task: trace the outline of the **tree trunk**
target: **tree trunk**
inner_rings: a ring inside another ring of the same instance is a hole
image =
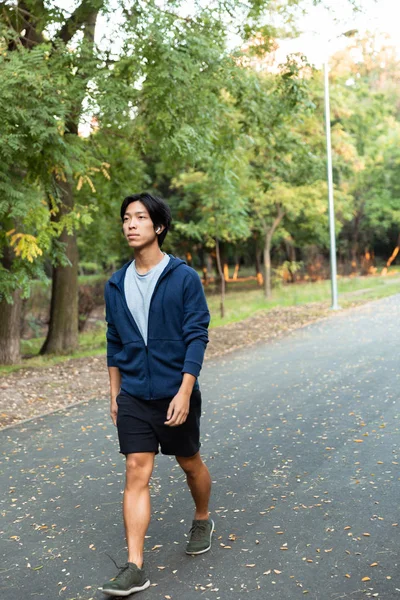
[[[58,240],[66,245],[66,256],[70,263],[70,266],[56,266],[53,271],[49,330],[44,344],[41,350],[41,354],[67,354],[77,349],[79,343],[78,332],[79,313],[78,306],[78,251],[76,233],[69,235],[65,229]],[[91,3],[83,2],[77,7],[71,17],[66,21],[56,36],[67,44],[79,28],[83,26],[83,36],[87,43],[86,52],[93,56],[95,32],[98,13],[102,4],[101,0],[96,0]],[[77,96],[75,105],[71,110],[66,120],[66,129],[70,135],[78,135],[79,120],[82,110],[85,93]],[[58,182],[62,196],[62,207],[58,216],[60,216],[73,210],[74,202],[72,185],[67,178],[66,182]],[[90,75],[82,68],[77,72],[81,78],[88,83]]]
[[[52,291],[49,328],[47,337],[41,350],[40,354],[67,354],[77,349],[78,344],[78,252],[76,234],[71,235],[64,229],[59,239],[66,244],[66,256],[70,262],[70,266],[54,266],[52,281]],[[71,210],[73,206],[73,190],[69,181],[60,183],[62,195],[62,206],[59,213],[60,217]]]
[[[256,239],[255,256],[256,276],[258,284],[261,288],[263,286],[264,280],[262,273],[261,260],[261,250],[258,244],[257,240]]]
[[[203,274],[203,285],[206,286],[209,284],[209,278],[208,263],[207,258],[208,260],[208,255],[205,251],[203,246],[202,245],[199,249],[198,253],[201,265],[201,269]]]
[[[223,266],[223,270],[225,282],[229,280],[229,267],[227,263],[225,262]]]
[[[267,234],[265,239],[264,252],[263,251],[265,273],[264,288],[264,292],[265,298],[269,298],[271,295],[271,287],[272,289],[271,282],[271,244],[272,236],[269,234]]]
[[[255,261],[256,273],[257,275],[260,271],[261,273],[261,249],[257,246],[256,245],[255,254]]]
[[[20,350],[20,325],[22,302],[19,289],[13,293],[13,302],[11,305],[4,299],[0,301],[0,364],[5,365],[10,365],[18,363],[21,359]]]
[[[225,309],[224,305],[225,299],[225,279],[223,270],[221,262],[220,249],[219,242],[216,238],[216,261],[219,275],[221,284],[221,291],[220,312],[221,318],[224,318]]]
[[[399,235],[396,246],[395,248],[387,262],[386,265],[382,271],[383,276],[387,275],[388,269],[399,253],[400,249],[400,233]]]
[[[357,273],[358,269],[358,241],[353,239],[351,249],[351,271],[353,275]]]
[[[351,260],[352,274],[356,274],[358,270],[359,260],[360,227],[364,212],[364,202],[362,202],[359,207],[354,218],[353,223],[352,239],[351,250]]]
[[[275,231],[276,231],[285,215],[285,211],[282,206],[277,206],[277,214],[273,222],[271,227],[267,227],[267,225],[264,219],[261,219],[264,233],[265,237],[264,242],[264,253],[263,251],[264,261],[265,276],[264,287],[264,294],[267,299],[271,296],[271,249],[272,241]]]
[[[295,283],[295,274],[292,270],[292,263],[296,263],[296,249],[293,242],[293,239],[290,237],[284,239],[285,249],[287,257],[288,262],[290,263],[288,267],[288,275],[291,283]]]
[[[238,258],[236,262],[232,279],[235,280],[239,279],[238,278],[238,275],[240,267],[240,263]]]

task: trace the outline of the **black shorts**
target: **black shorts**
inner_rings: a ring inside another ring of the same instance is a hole
[[[188,417],[182,425],[171,427],[165,424],[168,407],[172,398],[148,401],[138,399],[122,391],[117,398],[118,411],[117,416],[117,427],[121,454],[145,452],[159,452],[159,445],[163,454],[187,457],[194,456],[199,450],[200,444],[201,390],[193,390],[190,400],[190,407]]]

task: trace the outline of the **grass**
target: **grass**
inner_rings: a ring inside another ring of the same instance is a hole
[[[216,327],[240,321],[260,311],[269,310],[275,307],[284,307],[295,306],[317,302],[324,303],[329,307],[331,290],[329,281],[320,281],[313,283],[302,283],[287,285],[281,285],[274,288],[271,298],[265,300],[262,289],[253,284],[246,283],[246,290],[241,283],[228,284],[225,305],[225,318],[221,319],[219,315],[220,305],[220,298],[219,294],[207,292],[207,298],[212,318],[210,327]],[[31,356],[23,359],[21,364],[9,366],[0,366],[0,375],[28,367],[34,368],[52,366],[71,358],[80,358],[105,354],[105,323],[98,321],[96,326],[93,330],[80,334],[80,346],[78,351],[67,356],[39,356],[39,351],[45,338],[34,338],[30,340],[22,340],[21,347],[22,354]],[[339,305],[344,308],[357,304],[389,296],[400,292],[400,268],[393,268],[388,276],[348,277],[338,279]]]
[[[330,304],[331,294],[330,281],[325,280],[312,283],[301,283],[289,285],[281,285],[274,288],[271,298],[266,300],[260,288],[243,290],[233,287],[239,284],[229,284],[225,302],[225,316],[222,320],[219,314],[220,302],[219,295],[209,295],[207,299],[212,317],[212,327],[217,327],[223,325],[240,321],[262,310],[269,310],[275,307],[281,307],[296,306],[316,302]],[[354,304],[385,297],[400,292],[400,270],[395,271],[387,277],[376,276],[339,278],[338,284],[339,304],[344,308]]]
[[[105,323],[98,322],[96,328],[88,332],[84,332],[79,335],[79,349],[75,352],[68,355],[60,355],[40,356],[39,351],[44,341],[43,337],[30,339],[21,341],[21,353],[28,357],[23,359],[23,363],[7,366],[0,366],[0,376],[16,371],[22,368],[34,368],[49,367],[66,361],[72,358],[81,358],[99,355],[104,355],[106,348],[105,334],[106,330]]]

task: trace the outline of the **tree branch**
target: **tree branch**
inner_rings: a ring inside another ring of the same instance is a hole
[[[7,13],[7,8],[5,2],[1,2],[0,6],[3,10],[3,14],[10,26],[16,33],[19,37],[20,44],[29,49],[35,45],[46,41],[39,26],[40,22],[40,15],[36,15],[32,13],[24,0],[20,0],[17,5],[12,9],[15,16],[14,23],[11,23]],[[39,10],[44,10],[43,3],[38,0]],[[12,50],[15,49],[17,43],[13,42],[8,49]],[[21,31],[25,29],[25,34],[21,36]]]
[[[65,43],[68,43],[79,29],[83,26],[91,23],[93,19],[93,15],[96,15],[103,6],[105,0],[82,0],[81,4],[79,5],[56,34],[55,38],[61,40]]]
[[[277,228],[285,215],[285,212],[281,206],[279,206],[277,215],[273,222],[271,227],[268,232],[267,236],[269,239],[270,242]]]

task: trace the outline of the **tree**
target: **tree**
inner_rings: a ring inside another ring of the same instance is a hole
[[[228,110],[220,114],[219,123],[221,130],[219,140],[221,144],[204,165],[204,171],[195,171],[182,174],[173,183],[178,190],[183,190],[184,198],[180,205],[180,209],[184,208],[188,217],[186,221],[179,221],[176,225],[178,232],[189,238],[196,240],[206,247],[215,248],[217,267],[220,280],[220,290],[221,294],[220,311],[221,319],[225,316],[225,277],[221,260],[220,247],[220,242],[235,242],[249,238],[250,232],[247,208],[247,199],[243,185],[246,175],[245,148],[240,146],[241,137],[234,134],[238,131],[237,122],[234,128],[235,119],[227,113],[232,110],[227,107]],[[224,132],[228,139],[224,139]]]
[[[256,73],[248,69],[237,92],[237,107],[241,111],[243,133],[252,140],[252,153],[249,160],[248,191],[252,216],[252,226],[254,230],[260,232],[264,239],[263,247],[265,276],[265,296],[269,297],[271,293],[271,249],[274,236],[284,220],[300,215],[308,202],[305,185],[310,182],[310,169],[305,169],[305,162],[310,166],[314,159],[310,154],[308,147],[297,130],[302,114],[311,110],[313,106],[309,98],[308,83],[310,76],[309,68],[302,57],[293,56],[281,68],[278,75],[267,72]]]
[[[368,249],[385,240],[389,242],[388,235],[392,228],[399,227],[399,202],[397,145],[399,135],[398,108],[398,81],[400,77],[400,64],[393,49],[380,45],[372,35],[357,40],[344,51],[335,55],[332,76],[332,90],[334,113],[332,122],[334,151],[335,181],[352,196],[352,217],[343,230],[341,244],[348,248],[354,273],[358,268],[360,258]]]
[[[23,45],[10,52],[4,48],[0,55],[0,133],[2,141],[0,148],[0,188],[2,198],[0,202],[0,251],[1,261],[0,276],[1,292],[0,329],[2,333],[0,354],[1,362],[8,364],[17,361],[19,357],[20,297],[29,295],[29,284],[32,278],[44,278],[43,261],[46,253],[51,252],[52,260],[60,260],[62,254],[60,246],[51,244],[65,227],[73,228],[76,215],[64,215],[55,222],[52,217],[58,213],[58,204],[54,194],[54,180],[57,176],[57,170],[69,154],[67,143],[60,129],[65,117],[65,106],[54,92],[54,80],[51,76],[48,57],[49,47],[45,45],[28,51]],[[82,210],[82,218],[86,219],[86,212]],[[5,45],[5,33],[2,39]]]
[[[182,8],[187,4],[179,1],[161,7],[158,2],[132,0],[122,6],[119,26],[122,42],[117,52],[111,45],[112,34],[104,46],[94,42],[98,16],[109,17],[113,9],[107,0],[80,0],[70,13],[53,1],[45,3],[34,0],[12,0],[1,3],[0,28],[3,70],[0,74],[0,87],[5,100],[11,103],[4,112],[5,120],[0,126],[8,137],[7,164],[13,168],[4,170],[5,202],[11,203],[18,193],[46,201],[47,211],[41,222],[33,226],[27,221],[11,223],[1,240],[4,277],[13,281],[8,299],[21,292],[21,280],[10,276],[19,269],[25,273],[26,294],[30,277],[42,276],[44,257],[53,263],[53,289],[49,332],[42,352],[68,352],[77,345],[77,227],[90,221],[88,208],[106,208],[106,203],[96,197],[95,188],[107,188],[104,172],[118,178],[118,157],[111,146],[117,138],[128,163],[135,165],[137,184],[157,187],[171,197],[176,193],[171,181],[192,170],[206,173],[209,181],[218,176],[244,199],[247,194],[231,183],[230,167],[237,168],[232,158],[224,160],[218,146],[224,147],[216,120],[221,113],[221,97],[226,91],[231,94],[232,55],[226,48],[227,28],[234,29],[244,39],[250,39],[258,27],[265,8],[289,14],[302,0],[292,0],[276,5],[270,0],[254,0],[245,6],[234,0],[219,2],[211,9],[196,6],[190,15],[182,16]],[[25,245],[44,230],[47,237],[30,267],[21,270],[10,240],[23,240]],[[78,135],[82,120],[96,118],[98,131],[85,140]],[[122,189],[130,182],[126,169],[114,189]],[[14,74],[16,67],[22,76],[19,89]],[[247,148],[247,140],[242,137],[238,148]],[[270,36],[274,29],[267,26],[263,31]],[[12,112],[12,102],[19,114],[17,120]],[[15,122],[25,132],[15,131]],[[15,228],[14,237],[6,237]]]
[[[2,34],[7,50],[7,61],[14,54],[20,54],[22,50],[25,59],[31,52],[40,68],[47,61],[48,76],[53,82],[52,100],[63,105],[63,114],[59,124],[69,154],[62,160],[51,160],[52,182],[48,182],[48,164],[39,159],[41,182],[49,197],[51,191],[57,207],[57,214],[52,215],[55,222],[61,225],[65,217],[79,213],[75,210],[78,196],[75,178],[88,180],[86,158],[81,152],[83,144],[78,135],[80,122],[84,114],[96,114],[101,127],[121,121],[121,114],[127,122],[135,117],[133,111],[140,91],[140,110],[155,115],[146,104],[146,93],[151,95],[150,102],[156,104],[168,95],[172,102],[165,112],[160,111],[153,121],[147,121],[165,155],[174,147],[180,156],[189,151],[194,155],[203,142],[198,132],[188,124],[168,134],[173,114],[182,110],[171,93],[171,79],[158,68],[158,64],[167,65],[159,51],[166,50],[170,41],[171,50],[177,44],[175,67],[177,76],[180,65],[178,57],[184,59],[191,38],[191,47],[207,50],[206,38],[211,48],[215,48],[214,35],[223,40],[222,16],[205,10],[189,18],[179,17],[179,1],[174,7],[160,8],[154,1],[144,4],[134,1],[123,7],[123,21],[120,30],[127,35],[120,54],[113,52],[110,47],[102,49],[95,44],[95,34],[97,19],[100,12],[104,15],[109,11],[109,3],[104,0],[81,0],[71,13],[59,9],[56,3],[43,3],[29,0],[2,3]],[[54,264],[49,332],[41,352],[68,352],[76,348],[78,342],[77,287],[77,263],[78,257],[76,229],[59,229],[58,248],[63,247],[66,261]],[[196,82],[202,71],[209,66],[206,61],[194,63],[191,72],[185,73],[185,61],[183,60],[179,82],[186,86],[188,81],[194,90],[201,91]],[[43,124],[40,115],[34,114],[38,124]],[[149,82],[156,80],[159,86],[153,88]],[[258,3],[253,18],[264,3]],[[84,159],[80,166],[76,160],[79,155]],[[145,140],[147,133],[142,131],[141,140]],[[37,89],[37,99],[42,94]],[[251,4],[247,10],[254,10]],[[191,100],[194,106],[195,94]],[[191,76],[196,80],[192,85]]]
[[[3,276],[8,282],[10,292],[4,301],[15,300],[15,308],[11,309],[14,320],[18,322],[17,298],[20,291],[27,295],[30,277],[43,275],[41,261],[36,259],[46,250],[50,252],[55,265],[55,276],[59,283],[57,288],[61,298],[65,297],[67,290],[72,300],[55,312],[61,313],[59,328],[63,344],[56,348],[49,337],[47,346],[61,351],[76,347],[76,336],[67,334],[71,324],[78,321],[75,278],[56,276],[71,271],[72,260],[76,262],[76,241],[74,232],[77,225],[88,220],[87,211],[72,200],[73,178],[90,164],[82,150],[82,143],[77,138],[79,113],[77,106],[85,94],[86,82],[82,85],[75,73],[74,61],[77,54],[65,47],[80,26],[79,21],[84,12],[87,22],[79,52],[82,57],[93,44],[93,19],[98,5],[85,3],[85,9],[72,15],[50,40],[43,32],[57,20],[56,12],[42,4],[33,2],[22,2],[17,4],[3,3],[0,35],[3,45],[0,85],[2,96],[2,137],[6,142],[2,148],[9,169],[5,170],[2,178],[4,191],[3,212],[12,220],[13,237],[9,238],[4,233],[2,238]],[[33,263],[28,270],[18,259],[19,255],[10,249],[10,240],[19,240],[19,245],[24,244],[37,249],[26,253],[25,259]],[[3,362],[14,362],[18,357],[18,350],[3,357]],[[39,203],[47,208],[35,212],[35,221],[30,216]],[[3,347],[17,347],[6,338]],[[36,240],[36,229],[40,234],[39,246]]]

